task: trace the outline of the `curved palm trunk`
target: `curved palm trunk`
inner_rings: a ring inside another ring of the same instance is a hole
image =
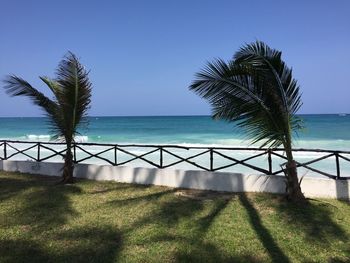
[[[64,161],[63,173],[62,178],[63,176],[62,183],[72,183],[74,182],[73,173],[74,167],[72,149],[71,144],[67,144],[67,149]]]
[[[301,190],[300,185],[298,180],[296,163],[293,157],[291,145],[292,144],[288,143],[285,145],[285,149],[287,157],[286,173],[287,187],[286,191],[287,191],[287,199],[293,202],[299,202],[305,200],[305,196],[303,194]]]

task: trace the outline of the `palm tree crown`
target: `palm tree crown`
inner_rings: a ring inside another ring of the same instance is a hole
[[[210,63],[200,72],[196,74],[196,79],[190,87],[190,89],[209,101],[212,105],[213,117],[230,121],[238,121],[238,125],[246,130],[247,136],[253,139],[253,144],[262,140],[266,141],[261,146],[265,146],[276,147],[287,143],[291,141],[292,130],[296,132],[302,128],[302,121],[295,114],[302,104],[298,85],[296,80],[292,78],[292,70],[286,66],[285,62],[281,58],[281,52],[276,50],[272,49],[262,42],[257,42],[243,47],[235,54],[233,59],[227,63],[220,59],[217,59]]]
[[[12,96],[24,96],[29,97],[34,104],[42,108],[48,118],[53,133],[55,138],[63,138],[67,142],[72,142],[79,126],[83,125],[87,120],[86,116],[91,102],[91,84],[88,78],[88,73],[85,68],[81,65],[77,58],[73,53],[69,52],[60,63],[57,70],[57,75],[55,79],[51,79],[47,77],[39,77],[48,87],[54,95],[52,100],[33,87],[26,81],[19,77],[14,75],[9,76],[4,80],[7,93]]]
[[[57,70],[55,79],[51,79],[47,77],[39,77],[47,86],[51,91],[53,95],[52,100],[33,87],[26,81],[19,77],[14,75],[9,76],[4,80],[6,92],[11,96],[25,96],[30,98],[33,103],[43,109],[49,121],[50,127],[55,138],[62,138],[65,142],[67,146],[67,151],[65,161],[65,166],[68,170],[64,176],[71,179],[73,170],[72,165],[72,157],[71,148],[74,141],[74,137],[78,132],[78,127],[87,122],[87,112],[90,106],[91,100],[91,84],[88,77],[88,73],[73,53],[69,52],[60,62]]]

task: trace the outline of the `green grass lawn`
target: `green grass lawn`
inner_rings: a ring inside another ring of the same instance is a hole
[[[301,206],[287,204],[280,196],[265,194],[223,194],[211,192],[188,191],[154,186],[143,186],[117,183],[82,180],[73,185],[54,185],[58,178],[0,172],[0,262],[289,262],[350,262],[350,203],[333,200],[311,200],[309,205]]]

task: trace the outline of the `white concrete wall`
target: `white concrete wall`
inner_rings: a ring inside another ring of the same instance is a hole
[[[285,189],[284,176],[278,176],[256,175],[219,172],[212,172],[189,170],[159,169],[155,168],[136,168],[125,166],[119,166],[84,164],[77,164],[74,173],[76,177],[97,180],[111,180],[126,183],[149,184],[183,188],[236,192],[257,192],[284,193]],[[301,186],[305,196],[310,197],[336,198],[349,200],[350,192],[350,180],[337,180],[309,177],[305,177],[302,182]],[[34,174],[40,174],[54,176],[60,176],[62,172],[62,164],[58,163],[23,161],[0,161],[0,170],[11,171]]]

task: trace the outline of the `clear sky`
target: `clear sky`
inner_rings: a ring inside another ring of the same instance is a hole
[[[10,73],[19,75],[41,90],[46,90],[38,79],[39,75],[54,76],[55,69],[62,56],[69,50],[77,54],[85,66],[91,70],[90,76],[93,83],[93,101],[90,115],[205,115],[211,113],[207,102],[188,91],[188,86],[191,82],[194,74],[209,60],[218,57],[228,60],[240,46],[258,39],[264,41],[272,47],[282,50],[284,59],[294,70],[294,75],[301,85],[304,105],[299,113],[329,113],[350,112],[350,1],[344,0],[270,1],[266,0],[224,1],[185,0],[167,1],[87,1],[35,1],[0,0],[0,80]],[[23,98],[10,98],[0,89],[0,116],[40,116],[40,111]]]

